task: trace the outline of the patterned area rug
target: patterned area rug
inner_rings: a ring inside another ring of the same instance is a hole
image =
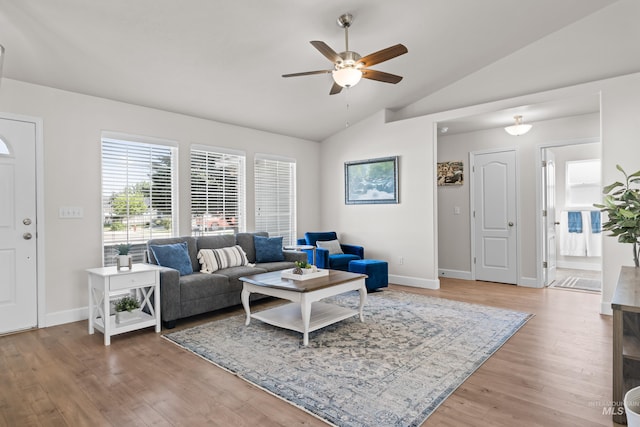
[[[550,287],[559,288],[563,288],[583,290],[595,292],[601,292],[601,281],[592,279],[570,276],[563,279],[561,279],[553,283]]]
[[[232,373],[332,424],[342,426],[418,426],[470,375],[531,318],[531,314],[394,291],[368,294],[364,324],[355,317],[311,333],[309,347],[302,347],[302,334],[274,327],[252,319],[250,326],[244,326],[245,315],[236,316],[168,334],[164,337]],[[357,292],[323,300],[356,309],[359,299]]]

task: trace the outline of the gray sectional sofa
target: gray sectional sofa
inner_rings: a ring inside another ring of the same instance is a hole
[[[194,237],[190,236],[170,238],[151,239],[147,242],[148,262],[159,265],[150,246],[186,243],[193,270],[192,274],[180,275],[178,270],[163,266],[160,275],[161,318],[166,328],[175,328],[176,320],[203,313],[240,304],[242,284],[238,277],[296,267],[293,261],[305,261],[308,255],[304,252],[284,251],[284,261],[256,263],[256,254],[254,242],[254,235],[269,237],[266,232],[240,233],[234,235],[223,235]],[[254,264],[221,269],[212,273],[200,273],[200,264],[197,256],[200,249],[217,249],[234,246],[239,245],[245,251],[249,263]],[[263,297],[258,294],[251,294],[252,300]]]

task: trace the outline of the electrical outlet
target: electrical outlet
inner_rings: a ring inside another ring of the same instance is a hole
[[[398,259],[398,263],[399,265],[403,265],[404,261],[404,259],[401,255]]]

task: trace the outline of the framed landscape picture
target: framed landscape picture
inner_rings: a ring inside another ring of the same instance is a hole
[[[398,186],[398,156],[389,157],[357,161],[345,162],[345,204],[395,204],[399,203],[398,198],[399,191]]]
[[[441,162],[437,164],[437,186],[446,186],[463,185],[463,161],[455,161],[453,162]]]

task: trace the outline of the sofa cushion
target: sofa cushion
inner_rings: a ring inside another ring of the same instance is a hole
[[[189,256],[191,260],[192,271],[198,271],[199,267],[199,263],[197,257],[197,253],[198,251],[196,238],[191,236],[183,236],[179,237],[161,238],[151,239],[147,242],[149,262],[153,264],[159,264],[150,248],[151,245],[163,245],[179,243],[185,242],[187,245]]]
[[[237,233],[235,239],[236,237],[236,244],[241,246],[245,252],[250,263],[256,263],[256,256],[254,238],[256,235],[264,237],[268,237],[268,232],[256,232],[254,233]]]
[[[198,254],[198,258],[201,265],[201,273],[211,273],[226,268],[247,265],[248,261],[246,255],[241,247],[235,244],[234,246],[217,249],[201,249]]]
[[[275,237],[271,238],[255,235],[254,237],[254,241],[256,253],[256,262],[260,263],[284,261],[284,254],[282,248],[282,237]]]
[[[338,254],[342,254],[344,253],[342,249],[338,240],[336,239],[337,240],[324,241],[318,240],[317,239],[316,244],[318,248],[323,248],[328,250],[330,255]]]
[[[181,276],[191,275],[193,271],[191,260],[189,256],[188,247],[186,242],[182,242],[180,243],[162,245],[150,245],[149,247],[158,263],[158,265],[171,268],[178,270]]]
[[[359,260],[360,258],[359,256],[350,254],[338,254],[334,255],[330,255],[329,267],[332,269],[336,269],[346,271],[348,271],[348,266],[350,261],[355,260]]]
[[[324,241],[336,240],[338,235],[334,232],[306,232],[305,235],[306,244],[316,246],[316,242],[319,240]]]
[[[234,246],[236,244],[235,240],[235,236],[231,234],[201,236],[197,238],[197,250],[204,249],[217,249],[221,248]]]

